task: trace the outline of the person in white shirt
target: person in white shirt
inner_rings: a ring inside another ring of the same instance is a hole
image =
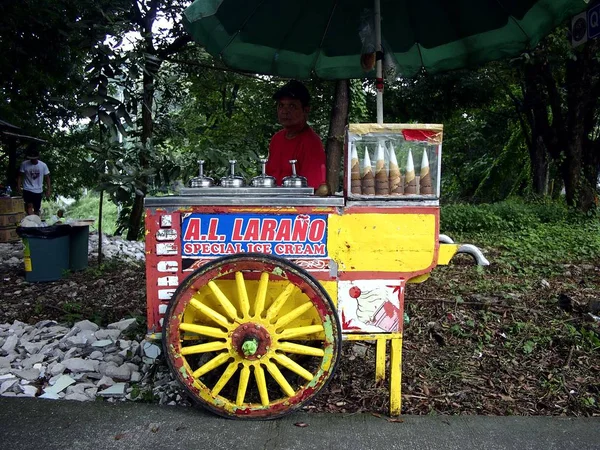
[[[39,160],[39,150],[35,147],[28,150],[27,155],[27,160],[21,164],[17,182],[18,190],[22,190],[25,207],[29,203],[33,204],[35,214],[39,216],[43,192],[44,179],[46,182],[46,197],[50,199],[51,193],[51,188],[50,173],[46,164]]]

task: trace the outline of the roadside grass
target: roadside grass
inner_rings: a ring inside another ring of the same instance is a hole
[[[600,302],[600,220],[598,216],[582,216],[559,204],[529,204],[512,200],[496,205],[450,205],[442,208],[441,231],[460,243],[471,243],[480,247],[492,264],[487,267],[475,266],[471,256],[457,255],[448,266],[437,266],[425,283],[407,285],[404,308],[411,320],[403,332],[402,410],[404,414],[566,415],[575,416],[600,416],[600,323],[591,315],[595,302]],[[388,391],[374,384],[375,346],[369,347],[365,362],[350,359],[353,343],[345,343],[339,369],[327,392],[316,398],[317,410],[354,412],[373,410],[363,402],[366,396],[379,413],[386,413]],[[352,382],[352,389],[343,386]],[[344,403],[342,408],[331,406]]]

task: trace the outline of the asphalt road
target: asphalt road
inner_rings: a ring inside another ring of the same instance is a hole
[[[0,398],[0,449],[14,450],[27,449],[96,449],[238,449],[319,449],[409,449],[414,450],[451,449],[538,449],[542,450],[561,449],[600,449],[600,418],[499,417],[479,416],[403,416],[401,422],[393,422],[367,414],[350,415],[297,413],[278,420],[266,421],[245,421],[224,419],[196,409],[134,403],[78,402],[17,398]],[[295,424],[307,424],[302,427]]]

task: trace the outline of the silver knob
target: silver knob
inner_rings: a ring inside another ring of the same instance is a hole
[[[297,160],[289,160],[289,161],[292,166],[292,176],[297,176],[295,164],[297,163]]]
[[[230,165],[231,175],[233,177],[235,173],[235,165],[237,161],[235,160],[229,160]]]
[[[262,176],[265,177],[266,175],[266,164],[268,161],[268,159],[260,159],[259,162],[260,160],[262,171]]]
[[[199,168],[199,178],[203,178],[203,165],[205,161],[203,160],[198,160]]]

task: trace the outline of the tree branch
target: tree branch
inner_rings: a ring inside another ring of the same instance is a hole
[[[191,41],[191,37],[187,34],[178,37],[170,44],[163,48],[158,50],[157,55],[160,58],[164,60],[170,55],[176,53],[187,45]]]

